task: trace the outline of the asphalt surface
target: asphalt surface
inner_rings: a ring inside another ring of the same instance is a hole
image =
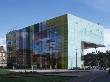
[[[92,81],[90,82],[110,82],[110,75],[106,75],[95,79]]]
[[[110,82],[110,75],[107,75],[109,74],[105,71],[91,71],[90,73],[84,76],[77,77],[72,79],[68,81],[65,82]]]

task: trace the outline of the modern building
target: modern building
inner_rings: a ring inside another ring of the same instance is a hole
[[[7,67],[7,55],[5,50],[3,46],[0,46],[0,67]]]
[[[56,68],[61,69],[70,69],[74,67],[82,67],[83,65],[82,57],[83,53],[83,50],[87,48],[94,48],[103,46],[104,39],[103,38],[103,26],[91,22],[76,16],[70,14],[66,14],[61,16],[60,16],[32,25],[22,29],[12,31],[6,34],[7,42],[8,63],[8,66],[13,66],[20,67],[24,66],[31,67],[32,65],[36,65],[38,69],[39,68],[43,68],[47,69],[52,68],[52,69]]]

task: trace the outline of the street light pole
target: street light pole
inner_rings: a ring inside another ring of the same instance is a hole
[[[95,44],[95,47],[96,59],[98,70],[99,68],[100,64],[99,61],[100,63],[99,59],[99,55],[96,48],[97,48]]]
[[[76,50],[76,71],[77,69],[77,48]]]

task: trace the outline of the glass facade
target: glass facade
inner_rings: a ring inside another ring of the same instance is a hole
[[[64,60],[67,60],[67,42],[67,32],[62,32],[67,30],[67,15],[65,15],[63,16],[57,17],[53,19],[52,19],[29,26],[25,28],[18,30],[10,32],[6,35],[7,39],[7,43],[8,57],[8,61],[11,63],[8,63],[8,66],[15,66],[20,68],[21,67],[26,67],[24,66],[31,67],[31,65],[36,65],[38,69],[39,68],[46,68],[44,69],[53,68],[67,68],[67,61]],[[11,41],[12,45],[8,45]],[[15,48],[14,50],[10,50],[14,48],[12,47],[16,47]],[[14,58],[13,56],[14,54]],[[64,58],[65,56],[66,58]],[[15,60],[12,60],[13,59]]]
[[[37,65],[38,68],[56,68],[56,64],[60,64],[57,62],[59,62],[58,59],[60,58],[61,48],[61,37],[62,39],[60,32],[60,28],[58,27],[52,27],[48,29],[45,27],[47,27],[45,23],[43,27],[42,25],[44,24],[38,24],[40,25],[39,30],[37,33],[36,30],[33,34],[33,56],[32,60],[33,58],[32,62]]]
[[[70,69],[74,67],[76,67],[76,53],[77,55],[77,66],[79,67],[83,67],[83,59],[82,61],[83,50],[87,48],[94,48],[103,46],[104,42],[104,38],[103,33],[104,29],[103,26],[102,26],[98,24],[96,24],[82,18],[69,14],[68,15],[68,69]]]
[[[91,42],[92,41],[97,44],[99,43],[99,41],[95,42],[95,38],[102,38],[102,40],[100,40],[101,43],[103,39],[103,36],[97,36],[94,38],[93,36],[92,38],[91,32],[88,34],[84,34],[86,30],[82,29],[84,28],[80,28],[81,26],[82,25],[77,26],[76,23],[77,21],[80,25],[81,24],[83,23],[79,22],[77,16],[75,19],[74,17],[67,14],[62,16],[61,16],[45,21],[35,24],[19,30],[15,30],[8,33],[7,34],[6,36],[7,40],[7,44],[8,62],[8,66],[10,67],[15,66],[19,68],[26,67],[30,67],[35,64],[38,69],[50,69],[48,68],[56,69],[54,68],[63,69],[69,69],[75,65],[75,58],[74,60],[76,45],[78,49],[78,55],[80,59],[81,55],[81,45],[81,41],[87,41],[84,36],[87,35],[91,36],[92,40],[87,42]],[[82,38],[79,37],[83,34]],[[82,24],[87,24],[87,22],[86,22]],[[88,25],[87,27],[93,27]],[[82,61],[80,60],[78,59],[78,61]],[[103,33],[102,29],[101,32]],[[98,29],[100,27],[99,25]],[[84,21],[86,20],[81,20]],[[95,32],[95,27],[94,30]],[[98,34],[100,35],[99,32]],[[94,25],[93,23],[92,25]],[[94,34],[93,32],[92,34]]]

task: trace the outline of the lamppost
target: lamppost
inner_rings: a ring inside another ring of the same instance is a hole
[[[52,61],[53,51],[53,44],[52,46],[53,41],[51,41],[50,44],[49,48],[50,46],[50,69],[52,69],[53,59]]]
[[[106,67],[108,67],[110,68],[110,54],[109,45],[107,45],[107,47],[106,45],[107,50],[106,54],[107,52],[107,58]],[[107,65],[108,62],[108,66]]]
[[[76,71],[77,69],[77,48],[76,50]]]
[[[97,48],[95,44],[95,49],[96,56],[96,60],[98,68],[98,70],[100,65],[99,64],[99,55],[98,57],[97,49],[96,48]]]
[[[110,52],[109,50],[108,61],[109,65],[108,65],[110,69]]]

